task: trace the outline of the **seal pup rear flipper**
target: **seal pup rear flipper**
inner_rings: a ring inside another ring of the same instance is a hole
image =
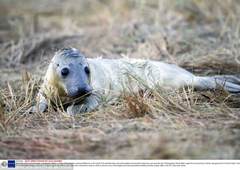
[[[230,93],[236,94],[240,94],[240,78],[236,77],[237,76],[227,75],[219,75],[221,76],[203,77],[196,77],[194,81],[194,87],[198,90],[208,90],[221,89],[221,88],[229,92]]]

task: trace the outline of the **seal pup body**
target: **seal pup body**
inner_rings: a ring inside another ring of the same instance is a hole
[[[192,87],[198,90],[210,90],[222,88],[231,93],[240,93],[240,83],[239,79],[233,76],[222,76],[202,77],[196,76],[184,69],[172,64],[149,60],[122,58],[124,59],[102,59],[98,58],[94,59],[88,59],[76,49],[72,48],[67,48],[57,52],[53,58],[49,66],[42,86],[38,95],[39,101],[39,105],[34,109],[42,112],[46,110],[47,106],[47,99],[57,95],[63,100],[63,98],[74,99],[78,98],[79,96],[83,96],[81,101],[73,103],[67,107],[67,112],[70,114],[76,114],[82,112],[88,112],[94,110],[99,104],[101,96],[119,96],[123,91],[130,90],[138,91],[141,88],[151,88],[160,87],[164,89],[178,89],[184,87]],[[130,89],[125,87],[131,87]]]

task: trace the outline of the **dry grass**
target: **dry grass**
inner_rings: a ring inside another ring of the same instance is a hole
[[[100,56],[114,58],[126,56],[141,58],[149,58],[178,64],[200,75],[223,74],[239,74],[240,25],[239,18],[240,5],[237,0],[215,1],[194,0],[122,1],[110,1],[106,0],[89,2],[79,0],[79,8],[74,1],[62,1],[61,6],[58,0],[50,1],[41,1],[42,7],[31,0],[23,6],[20,1],[0,1],[3,12],[1,12],[0,25],[0,71],[1,75],[0,86],[0,158],[49,158],[90,159],[240,159],[240,153],[240,116],[239,97],[231,95],[223,91],[196,92],[191,89],[183,89],[169,92],[158,89],[143,91],[132,94],[124,94],[114,103],[105,103],[97,111],[70,117],[62,109],[50,107],[47,113],[28,114],[28,108],[34,104],[35,96],[41,82],[41,78],[49,60],[55,50],[67,46],[73,46],[78,48],[90,57]]]

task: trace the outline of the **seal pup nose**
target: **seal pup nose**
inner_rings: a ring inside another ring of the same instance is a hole
[[[82,96],[83,95],[90,94],[92,90],[92,88],[88,86],[86,87],[78,88],[78,92],[77,90],[78,95]]]

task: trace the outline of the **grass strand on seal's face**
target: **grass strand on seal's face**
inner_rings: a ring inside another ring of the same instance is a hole
[[[141,88],[154,88],[157,86],[166,89],[177,89],[183,87],[192,87],[198,90],[204,90],[223,89],[231,93],[240,93],[240,80],[233,76],[222,76],[202,77],[196,76],[189,72],[175,65],[150,60],[134,59],[127,58],[123,59],[102,59],[98,58],[92,59],[88,59],[75,48],[65,48],[56,52],[49,66],[45,76],[44,82],[38,94],[39,103],[33,110],[37,110],[42,112],[46,110],[47,106],[47,101],[46,96],[51,98],[55,95],[59,95],[60,97],[66,97],[74,99],[80,97],[84,99],[79,103],[74,102],[68,106],[67,111],[70,114],[74,114],[82,112],[88,112],[96,109],[99,104],[100,97],[105,95],[112,96],[120,95],[128,86],[132,87],[129,91],[133,90],[137,91]]]

